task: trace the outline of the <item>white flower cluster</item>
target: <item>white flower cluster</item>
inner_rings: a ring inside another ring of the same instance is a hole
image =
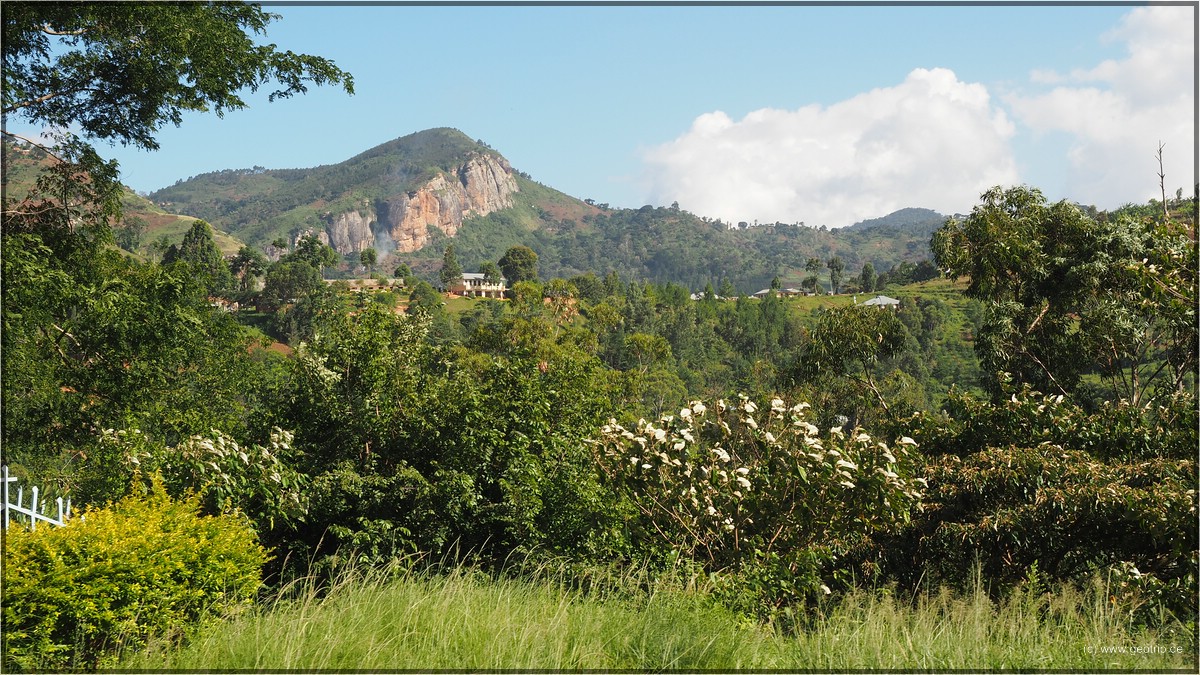
[[[326,365],[327,357],[314,353],[310,347],[304,342],[300,342],[296,350],[296,357],[299,363],[303,366],[303,370],[311,373],[314,378],[320,382],[327,388],[334,386],[341,381],[341,374],[330,369]]]
[[[760,531],[785,532],[794,541],[817,542],[827,532],[845,528],[871,529],[907,516],[907,509],[920,501],[919,479],[908,479],[908,452],[917,444],[907,436],[891,447],[858,430],[848,433],[838,426],[825,433],[806,419],[809,403],[788,404],[781,398],[772,398],[767,409],[743,396],[738,401],[717,400],[711,409],[699,400],[655,423],[639,420],[635,428],[627,429],[611,419],[595,442],[599,464],[664,537],[674,532],[672,545],[712,548],[734,545],[758,519]]]
[[[701,538],[734,531],[746,518],[739,514],[739,504],[750,496],[754,487],[751,467],[742,464],[730,445],[720,439],[730,432],[727,422],[711,419],[708,406],[699,401],[693,401],[675,416],[665,416],[656,423],[639,420],[635,428],[627,430],[612,419],[601,429],[602,437],[596,444],[602,449],[601,462],[610,475],[626,485],[632,497],[647,516],[666,518],[686,524],[686,528]],[[717,404],[718,410],[725,410],[727,405],[722,401]]]

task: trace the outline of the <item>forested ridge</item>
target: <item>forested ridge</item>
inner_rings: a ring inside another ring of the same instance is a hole
[[[1034,614],[1062,632],[1104,616],[1129,640],[1151,634],[1196,654],[1197,574],[1197,197],[1156,200],[1107,212],[1049,200],[1031,186],[998,186],[982,194],[970,213],[933,222],[869,223],[837,232],[786,224],[728,229],[676,208],[562,210],[531,200],[478,220],[415,255],[383,261],[372,248],[349,260],[311,235],[223,252],[208,221],[191,218],[180,239],[150,254],[127,238],[119,174],[91,145],[114,137],[154,148],[153,131],[199,101],[234,110],[239,85],[278,83],[284,96],[316,83],[352,87],[350,76],[322,58],[252,49],[240,40],[272,18],[250,5],[163,5],[148,9],[82,4],[4,6],[5,112],[48,123],[80,122],[78,133],[44,149],[33,185],[2,204],[3,461],[21,481],[68,498],[85,514],[65,527],[5,530],[3,663],[6,670],[96,670],[157,644],[182,645],[272,593],[285,601],[299,577],[328,590],[345,569],[467,570],[487,579],[523,574],[513,561],[556,566],[564,585],[584,595],[652,605],[659,579],[703,579],[703,602],[748,625],[801,635],[865,592],[921,607],[935,594],[976,593],[986,607],[1033,597]],[[226,90],[127,59],[130,33],[172,64],[197,22],[236,45],[196,66],[223,71]],[[94,48],[54,67],[97,85],[75,98],[46,90],[41,64],[52,35],[78,33]],[[445,293],[477,268],[485,280],[507,282],[503,299],[473,299]],[[1104,602],[1085,617],[1060,609],[1060,598],[1102,587]],[[613,568],[645,570],[633,589],[609,580]],[[139,116],[103,117],[128,98],[145,107]],[[921,244],[882,252],[876,245],[901,233]],[[304,186],[307,174],[262,174],[268,180]],[[526,196],[552,197],[523,176]],[[545,227],[503,222],[535,214]],[[1103,667],[1080,649],[1078,663]]]
[[[776,275],[800,285],[808,258],[839,256],[855,272],[867,261],[882,272],[902,262],[916,263],[929,257],[928,238],[946,217],[929,210],[911,208],[840,230],[799,223],[752,224],[716,222],[675,206],[623,209],[569,197],[515,170],[518,189],[513,207],[467,220],[453,238],[463,264],[472,269],[517,244],[537,249],[545,273],[557,276],[615,271],[626,277],[662,283],[671,282],[697,289],[729,279],[739,292],[754,292],[766,286]],[[322,230],[322,215],[353,209],[395,193],[416,190],[438,173],[451,174],[474,153],[500,154],[482,141],[474,141],[458,130],[442,128],[418,132],[381,145],[338,164],[307,169],[272,170],[261,167],[213,172],[183,180],[148,196],[161,207],[203,219],[260,249],[278,236],[292,242],[306,232]],[[417,252],[387,258],[388,265],[403,262],[430,281],[449,237],[431,226],[432,242]]]
[[[415,253],[386,255],[384,267],[404,263],[428,281],[433,281],[446,243],[453,241],[463,264],[471,271],[516,244],[538,250],[544,274],[565,277],[587,272],[603,275],[613,270],[626,278],[683,285],[696,290],[728,280],[739,294],[764,289],[776,275],[788,286],[800,287],[808,274],[804,267],[812,256],[826,261],[835,256],[855,275],[867,261],[879,272],[930,258],[929,237],[946,217],[925,209],[903,209],[889,216],[838,229],[779,223],[743,226],[712,221],[676,207],[599,208],[542,185],[518,172],[516,204],[508,210],[468,218],[453,240],[433,227],[433,242]],[[146,257],[159,258],[171,243],[178,243],[195,217],[209,221],[224,252],[233,253],[246,242],[263,252],[276,240],[294,241],[305,232],[321,229],[321,214],[352,208],[395,191],[415,188],[438,172],[450,172],[472,152],[496,152],[454,130],[436,129],[400,138],[335,166],[289,170],[245,169],[214,172],[186,180],[144,198],[126,191],[122,220],[114,225],[122,247]],[[33,184],[38,152],[6,141],[7,185],[10,196],[24,195]],[[357,253],[344,255],[345,277],[361,273]],[[828,273],[823,266],[821,277],[828,287]]]

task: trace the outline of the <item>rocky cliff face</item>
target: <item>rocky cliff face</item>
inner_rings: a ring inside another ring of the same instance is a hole
[[[342,254],[358,252],[372,246],[381,252],[411,252],[421,248],[430,241],[430,227],[437,227],[449,237],[456,235],[465,217],[470,214],[484,215],[513,206],[512,195],[519,190],[511,168],[505,160],[488,155],[476,155],[458,168],[454,175],[439,174],[418,189],[379,200],[372,207],[326,216],[324,231],[317,234],[319,238]]]
[[[512,196],[518,189],[511,167],[502,159],[478,154],[461,166],[453,177],[439,175],[414,192],[394,196],[382,202],[379,209],[379,227],[385,229],[395,244],[395,251],[408,252],[420,249],[430,240],[429,227],[437,227],[450,237],[455,236],[465,216],[469,214],[485,215],[512,206]]]
[[[370,213],[364,214],[358,211],[352,211],[326,217],[325,236],[320,238],[340,253],[359,252],[374,245],[374,237],[371,227],[374,214]]]

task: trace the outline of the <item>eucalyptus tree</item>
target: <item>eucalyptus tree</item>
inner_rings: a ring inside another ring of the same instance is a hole
[[[863,291],[869,293],[874,291],[876,286],[877,276],[875,269],[872,263],[868,261],[864,263],[860,275],[860,284]]]
[[[830,271],[831,291],[835,295],[841,292],[843,273],[845,269],[845,264],[839,256],[833,256],[828,260],[827,265]]]
[[[821,314],[802,353],[793,366],[793,376],[800,383],[811,383],[841,379],[851,382],[861,390],[872,395],[884,411],[888,411],[888,402],[881,390],[876,373],[877,364],[899,354],[904,347],[907,333],[903,324],[889,308],[857,305],[832,308]]]
[[[453,244],[449,244],[446,248],[443,255],[443,260],[442,267],[439,273],[439,277],[443,285],[447,290],[456,282],[462,279],[463,274],[463,270],[457,259]]]

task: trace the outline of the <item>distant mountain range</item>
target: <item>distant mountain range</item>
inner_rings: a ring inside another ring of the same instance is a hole
[[[436,128],[395,139],[336,164],[305,169],[274,170],[258,167],[201,174],[150,194],[148,202],[129,192],[126,213],[149,225],[140,245],[144,248],[164,233],[180,238],[191,218],[207,219],[222,236],[225,250],[246,243],[267,250],[272,242],[283,238],[291,244],[306,234],[316,235],[352,261],[368,246],[377,249],[384,270],[404,261],[419,273],[434,276],[446,244],[452,241],[464,270],[473,271],[484,260],[496,261],[511,245],[526,245],[538,252],[543,277],[615,271],[628,278],[679,283],[695,289],[729,280],[739,292],[757,290],[778,276],[787,284],[799,285],[809,258],[841,257],[849,277],[869,261],[881,272],[903,261],[916,262],[929,257],[929,238],[946,217],[927,209],[911,208],[835,230],[780,224],[737,228],[674,208],[613,209],[574,198],[535,181],[512,167],[498,151],[452,128]],[[5,159],[11,176],[10,156],[19,164],[23,158],[6,150]]]

